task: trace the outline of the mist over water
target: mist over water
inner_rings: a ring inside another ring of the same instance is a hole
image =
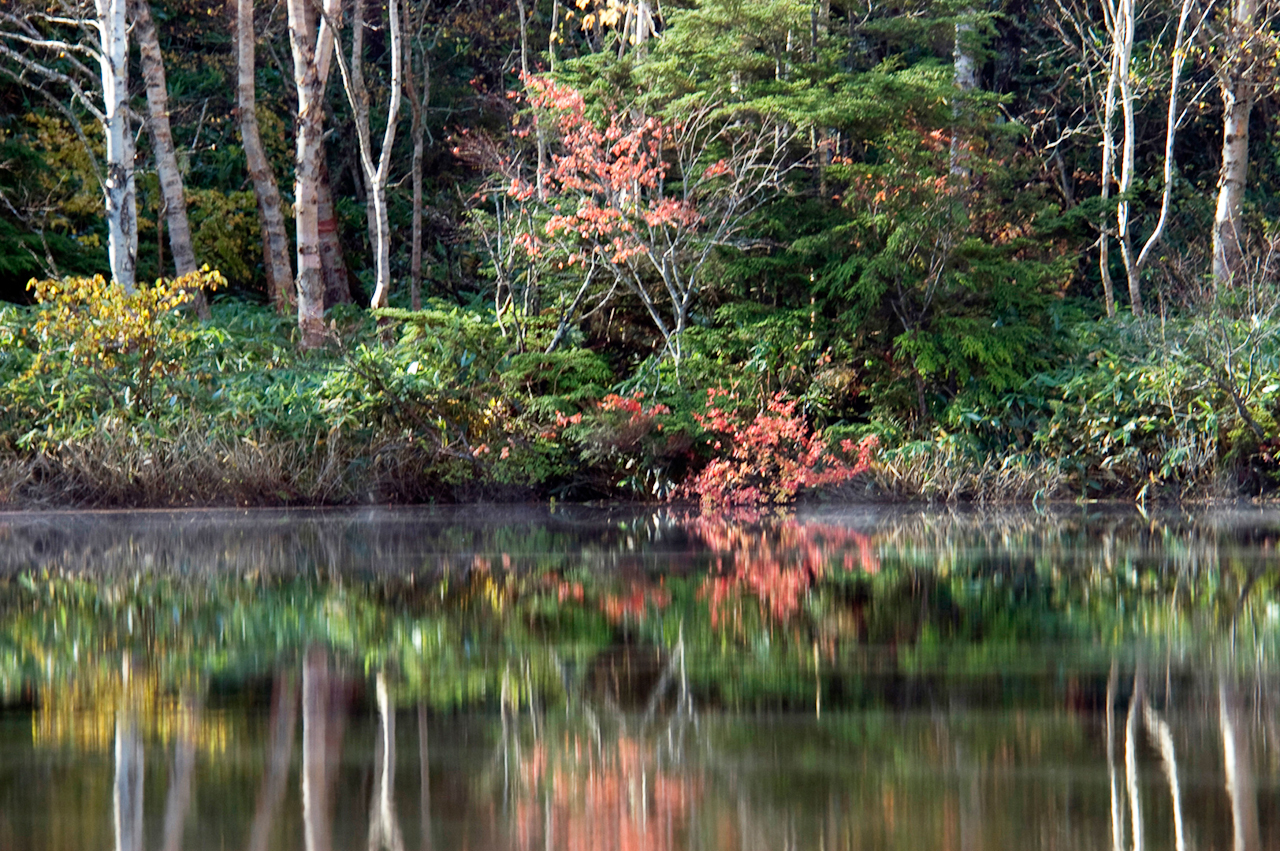
[[[1277,841],[1280,741],[1277,719],[1280,514],[1256,508],[1202,513],[1070,508],[1047,513],[857,509],[778,514],[713,515],[620,507],[475,507],[421,510],[40,513],[0,515],[0,844],[12,849],[566,849],[1269,848]]]

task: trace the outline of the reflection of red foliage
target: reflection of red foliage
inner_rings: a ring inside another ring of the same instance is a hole
[[[533,746],[521,767],[521,780],[529,794],[516,804],[514,816],[514,844],[519,850],[552,847],[566,851],[656,851],[684,847],[685,826],[692,806],[701,794],[698,781],[659,769],[652,753],[637,740],[624,736],[600,750],[593,739],[567,736],[553,754],[544,742]]]
[[[834,559],[843,553],[842,565],[845,570],[859,569],[867,573],[876,573],[880,567],[869,536],[842,527],[809,523],[788,519],[762,525],[750,525],[735,518],[703,514],[688,521],[687,529],[721,555],[717,560],[717,571],[704,581],[703,592],[710,601],[712,624],[716,625],[725,612],[729,602],[743,592],[754,595],[776,620],[786,620],[799,611],[805,594],[817,579],[827,574]]]
[[[715,436],[713,448],[721,453],[677,492],[677,496],[696,495],[704,506],[749,505],[790,502],[800,489],[842,484],[870,468],[873,454],[879,443],[878,436],[868,435],[856,446],[849,440],[841,441],[841,449],[847,455],[857,453],[853,464],[831,453],[821,432],[812,430],[797,408],[797,400],[787,400],[782,392],[776,395],[749,422],[740,412],[720,407],[721,401],[736,401],[736,393],[714,388],[709,390],[705,413],[694,415],[700,425]]]
[[[650,605],[661,610],[669,600],[669,596],[663,588],[644,587],[638,584],[634,584],[626,595],[612,594],[605,596],[601,602],[601,607],[607,617],[616,623],[628,617],[636,619],[642,618]]]

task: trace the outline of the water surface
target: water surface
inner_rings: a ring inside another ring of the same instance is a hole
[[[1197,513],[1071,508],[1050,513],[822,510],[793,515],[714,516],[623,508],[465,508],[422,510],[0,514],[0,847],[8,849],[597,849],[1263,849],[1279,844],[1280,736],[1277,721],[1280,514],[1256,508]]]

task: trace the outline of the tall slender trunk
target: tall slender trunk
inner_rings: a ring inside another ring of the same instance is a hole
[[[1232,9],[1229,38],[1231,43],[1227,65],[1219,71],[1224,111],[1222,161],[1218,184],[1218,196],[1213,231],[1213,273],[1215,286],[1230,286],[1243,271],[1245,233],[1241,220],[1244,190],[1248,167],[1249,121],[1256,94],[1253,77],[1252,32],[1257,12],[1257,0],[1235,0]]]
[[[256,112],[256,40],[253,16],[253,0],[236,0],[236,14],[237,90],[238,94],[237,117],[248,170],[255,190],[263,247],[263,258],[269,297],[277,312],[284,315],[292,312],[295,303],[293,273],[288,254],[289,247],[280,195],[276,178],[268,160],[261,138]]]
[[[319,199],[323,150],[324,92],[334,45],[334,33],[329,22],[337,19],[340,9],[340,0],[323,0],[323,14],[317,23],[312,5],[305,0],[288,0],[287,6],[295,82],[298,94],[295,209],[296,224],[298,319],[302,348],[318,348],[326,342],[323,317],[325,302],[325,283],[322,273]]]
[[[423,206],[423,168],[425,128],[424,115],[430,100],[430,66],[428,48],[421,43],[422,20],[418,19],[413,30],[416,37],[405,40],[405,54],[403,66],[404,86],[411,113],[412,162],[411,167],[412,195],[410,265],[410,284],[411,306],[414,311],[422,308],[421,286],[422,278]],[[418,90],[415,73],[414,42],[418,44],[422,66],[422,88]]]
[[[1132,52],[1136,14],[1133,0],[1118,0],[1113,9],[1113,47],[1123,127],[1117,209],[1117,239],[1126,271],[1132,313],[1137,317],[1144,313],[1139,276],[1132,250],[1131,203],[1129,196],[1133,187],[1135,171],[1136,131],[1136,115],[1132,76]]]
[[[148,0],[128,0],[128,10],[133,22],[134,39],[138,45],[148,104],[148,124],[163,201],[171,251],[177,275],[183,276],[197,271],[181,173],[178,166],[170,124],[164,63]],[[194,308],[202,319],[210,318],[209,305],[202,290],[196,289],[192,293]]]
[[[101,38],[100,62],[104,104],[102,121],[106,137],[106,162],[104,192],[108,234],[108,252],[113,281],[130,293],[135,289],[138,242],[135,180],[134,171],[134,139],[130,125],[128,102],[128,52],[126,0],[95,0],[96,22]]]
[[[328,308],[338,304],[349,304],[353,302],[349,276],[339,234],[339,223],[331,189],[330,173],[324,151],[322,146],[319,156],[320,160],[319,171],[320,177],[317,189],[317,225],[320,241],[320,253],[324,308]]]
[[[957,124],[953,129],[950,153],[950,173],[964,182],[970,178],[970,146],[961,127],[966,96],[977,87],[977,69],[974,40],[976,36],[973,19],[974,11],[970,9],[961,13],[954,26],[953,68],[954,84],[958,92],[953,110],[953,116]]]
[[[1198,24],[1190,35],[1187,30],[1194,4],[1193,0],[1182,0],[1171,63],[1166,133],[1161,209],[1157,222],[1133,265],[1133,276],[1139,277],[1152,251],[1162,238],[1171,207],[1175,170],[1174,148],[1180,118],[1178,104],[1182,68],[1185,62],[1188,43],[1193,40],[1195,31],[1199,29]]]
[[[388,21],[390,41],[391,77],[387,119],[377,163],[374,163],[369,109],[370,97],[363,73],[364,3],[357,0],[352,21],[352,50],[349,69],[339,53],[338,57],[345,89],[354,114],[359,146],[360,161],[365,180],[367,216],[375,259],[375,286],[370,308],[386,308],[391,286],[390,255],[390,234],[386,195],[402,90],[402,62],[400,14],[398,0],[388,0]]]
[[[1108,70],[1106,94],[1104,100],[1102,135],[1101,199],[1103,203],[1104,221],[1100,229],[1099,242],[1099,268],[1103,284],[1105,304],[1108,317],[1116,317],[1116,308],[1113,280],[1110,269],[1110,228],[1105,218],[1110,216],[1107,202],[1110,196],[1115,170],[1115,143],[1114,126],[1119,75],[1119,52],[1113,49]],[[1114,15],[1107,15],[1109,26],[1114,21]],[[1104,10],[1109,9],[1109,4],[1104,4]]]

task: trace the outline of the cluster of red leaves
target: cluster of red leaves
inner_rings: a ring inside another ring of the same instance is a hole
[[[541,176],[545,190],[554,198],[553,213],[544,225],[544,235],[552,239],[567,234],[583,243],[568,258],[570,266],[594,253],[611,263],[623,263],[645,251],[645,241],[636,234],[640,227],[694,229],[702,223],[702,216],[691,203],[662,195],[662,185],[667,168],[661,154],[670,131],[658,119],[634,114],[633,110],[620,110],[601,128],[588,116],[581,92],[542,76],[525,76],[525,97],[535,115],[553,115],[559,139],[550,167]],[[537,193],[537,183],[518,176],[510,180],[507,191],[515,200],[528,201]],[[518,243],[532,256],[539,256],[544,249],[541,235],[524,233]],[[729,171],[725,165],[715,164],[722,170],[716,174]]]
[[[847,455],[857,454],[852,462],[831,453],[820,431],[813,430],[797,410],[797,401],[777,393],[750,421],[728,403],[736,400],[736,394],[722,389],[709,389],[705,413],[694,415],[699,424],[713,435],[712,447],[719,454],[677,492],[678,497],[695,497],[706,507],[791,502],[800,489],[836,485],[846,482],[868,469],[879,442],[875,435],[869,435],[855,446],[849,439],[841,442],[841,450]]]
[[[792,519],[758,526],[744,521],[740,516],[703,515],[689,519],[688,530],[718,553],[714,572],[703,582],[702,593],[709,602],[712,625],[716,626],[727,617],[732,618],[745,593],[756,598],[775,620],[784,621],[796,614],[813,583],[826,574],[839,558],[846,571],[878,572],[880,565],[869,536],[843,527],[803,523]]]

